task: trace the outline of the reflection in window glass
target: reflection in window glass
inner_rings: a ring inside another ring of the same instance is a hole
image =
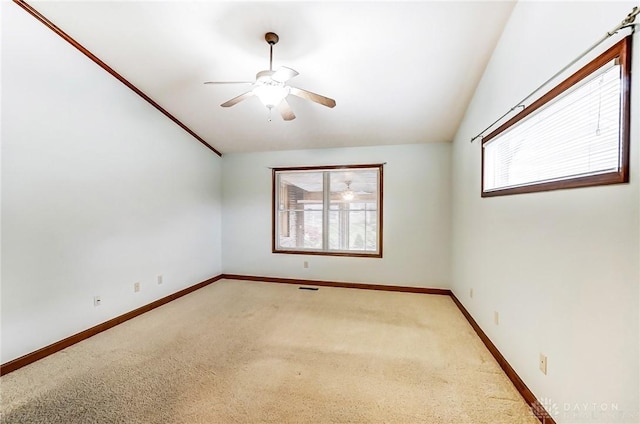
[[[290,252],[295,251],[332,254],[353,254],[367,256],[381,256],[381,234],[378,224],[381,215],[380,196],[382,165],[364,167],[316,168],[311,170],[283,169],[274,170],[275,203],[274,218],[274,252]]]

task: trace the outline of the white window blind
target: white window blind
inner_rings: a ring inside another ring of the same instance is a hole
[[[621,68],[616,60],[612,60],[554,100],[534,112],[504,132],[484,144],[484,163],[483,192],[614,172],[620,169]]]

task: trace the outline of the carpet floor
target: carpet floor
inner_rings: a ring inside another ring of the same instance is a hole
[[[536,418],[450,298],[445,296],[322,287],[317,291],[301,290],[295,285],[222,280],[0,378],[0,422],[5,423],[425,423],[474,423],[537,424]]]

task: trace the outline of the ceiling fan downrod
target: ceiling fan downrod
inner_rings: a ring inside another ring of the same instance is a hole
[[[273,46],[278,43],[279,39],[278,35],[277,34],[272,32],[269,32],[265,34],[265,39],[270,46],[270,56],[269,71],[273,71],[272,67],[273,57]]]

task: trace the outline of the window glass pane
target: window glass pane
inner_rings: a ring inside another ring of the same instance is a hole
[[[367,210],[365,214],[366,223],[365,232],[365,250],[372,251],[377,251],[378,231],[378,227],[377,223],[378,219],[377,211],[375,209],[376,204],[368,204]]]
[[[485,145],[485,189],[487,190],[596,174],[618,170],[619,163],[620,66],[609,66],[607,71],[589,79],[583,84],[550,105],[538,111],[492,140]]]
[[[285,248],[309,248],[318,249],[322,248],[322,214],[323,206],[322,202],[323,176],[322,172],[290,172],[279,174],[277,179],[278,189],[278,218],[276,223],[278,234],[278,246]]]
[[[527,107],[483,140],[482,151],[482,197],[489,196],[629,182],[629,139],[631,68],[631,37],[627,36]]]
[[[375,226],[375,221],[367,221],[365,212],[368,210],[375,214],[378,195],[377,191],[379,174],[377,169],[356,169],[347,171],[330,171],[329,238],[328,242],[330,250],[353,251],[377,251],[377,230]]]
[[[378,206],[381,169],[381,164],[374,167],[355,167],[351,168],[302,170],[274,170],[274,217],[275,233],[274,248],[278,251],[312,252],[332,254],[363,254],[381,256],[381,250],[378,224],[381,211]]]
[[[366,250],[366,217],[364,209],[365,204],[356,204],[352,203],[349,215],[349,247],[358,250]]]
[[[317,249],[322,249],[322,205],[305,205],[304,216],[304,224],[302,228],[303,236],[303,245],[298,247]]]

